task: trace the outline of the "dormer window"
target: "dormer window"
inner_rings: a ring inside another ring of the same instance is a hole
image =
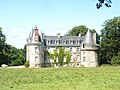
[[[69,40],[66,40],[66,44],[69,44]]]
[[[60,43],[58,44],[62,44],[62,40],[57,41]]]

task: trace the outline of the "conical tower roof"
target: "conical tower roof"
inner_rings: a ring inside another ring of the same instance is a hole
[[[32,34],[31,32],[29,36],[30,42],[30,43],[34,43],[37,42],[35,43],[41,42],[41,38],[38,32],[38,30],[36,26],[35,29],[32,29]]]
[[[93,36],[90,30],[88,30],[84,38],[83,43],[84,44],[89,44],[93,45],[94,44],[93,37]]]

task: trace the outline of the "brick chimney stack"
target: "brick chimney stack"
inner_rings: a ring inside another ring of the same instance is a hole
[[[35,27],[34,31],[35,29],[35,34],[34,32],[35,36],[34,38],[35,42],[38,42],[39,40],[39,35],[37,27]]]

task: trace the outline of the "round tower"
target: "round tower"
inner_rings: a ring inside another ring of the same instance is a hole
[[[90,30],[88,30],[85,36],[81,45],[81,64],[85,67],[94,67],[98,66],[98,45],[94,42],[92,32],[91,34]],[[96,38],[95,36],[94,38]]]
[[[41,36],[40,38],[37,27],[34,27],[36,28],[32,30],[32,33],[30,33],[29,38],[28,37],[26,47],[27,51],[26,55],[27,53],[26,57],[27,55],[27,61],[29,61],[30,67],[31,68],[38,68],[43,66],[44,62],[44,46],[41,40]]]

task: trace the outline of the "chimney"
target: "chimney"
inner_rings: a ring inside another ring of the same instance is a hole
[[[95,33],[93,33],[93,40],[96,45],[97,42],[97,34]]]
[[[35,27],[34,31],[35,31],[34,35],[35,33],[34,41],[37,42],[39,41],[39,35],[37,27]]]
[[[80,32],[78,36],[81,38],[81,34]]]
[[[58,38],[60,38],[60,33],[57,33]]]

